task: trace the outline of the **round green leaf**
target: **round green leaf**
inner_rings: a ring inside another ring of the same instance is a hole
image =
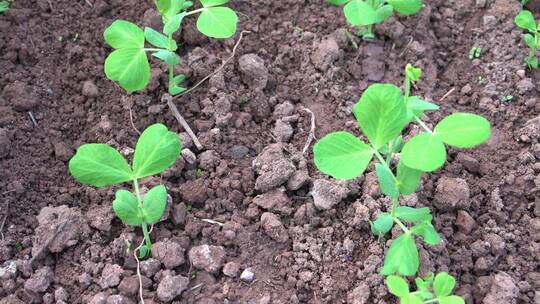
[[[205,7],[209,7],[216,6],[228,3],[231,0],[200,0],[200,1],[204,8]]]
[[[116,49],[126,48],[130,48],[139,49],[144,48],[144,42],[145,40],[143,31],[139,27],[133,23],[123,20],[116,20],[105,30],[104,34],[104,38],[107,43],[112,47]]]
[[[122,88],[129,92],[139,91],[145,88],[149,82],[150,78],[150,66],[145,51],[142,49],[118,49],[111,53],[107,58],[105,62],[105,73],[108,78],[119,83]]]
[[[354,107],[353,111],[363,132],[368,138],[371,144],[375,149],[379,149],[391,140],[398,136],[408,122],[406,107],[403,101],[403,97],[399,88],[390,84],[373,84],[363,93],[359,101]]]
[[[433,285],[433,289],[437,297],[444,297],[450,295],[456,284],[455,280],[452,276],[445,272],[440,272],[442,273],[437,274],[434,281]]]
[[[124,190],[117,190],[115,199],[113,202],[113,209],[115,213],[125,224],[137,226],[143,224],[143,219],[136,199],[130,191]]]
[[[384,265],[382,270],[382,274],[389,275],[396,273],[407,276],[416,274],[419,266],[419,256],[417,247],[413,238],[410,233],[404,233],[393,241],[384,259]]]
[[[470,148],[478,145],[488,140],[491,135],[491,129],[489,121],[479,115],[467,113],[456,113],[446,117],[438,123],[433,132],[445,143],[451,146],[462,148]]]
[[[530,34],[524,34],[523,36],[526,43],[528,47],[533,48],[533,49],[536,48],[536,43],[534,37]]]
[[[389,213],[383,212],[378,215],[377,219],[373,222],[370,221],[370,226],[372,233],[380,237],[381,236],[385,234],[391,230],[394,224],[394,221],[392,217]]]
[[[415,295],[411,294],[408,295],[400,299],[400,304],[424,304],[424,302],[422,299]]]
[[[408,195],[414,193],[418,188],[420,184],[421,179],[422,171],[410,168],[405,165],[402,160],[400,160],[397,167],[397,186],[401,194]]]
[[[186,14],[187,13],[183,12],[182,13],[171,16],[164,26],[163,32],[168,35],[171,35],[177,31],[180,27],[182,21]]]
[[[386,285],[387,285],[390,292],[391,293],[396,296],[401,298],[409,294],[409,287],[407,282],[402,278],[398,276],[392,275],[391,275],[387,277],[386,281]]]
[[[387,0],[388,3],[393,6],[394,9],[399,13],[405,15],[409,15],[414,14],[420,11],[422,7],[422,0]]]
[[[141,135],[136,145],[133,162],[133,173],[136,178],[140,178],[160,173],[174,164],[179,156],[181,148],[181,144],[176,133],[168,131],[167,127],[162,124],[154,124],[145,129]]]
[[[392,15],[393,11],[393,7],[390,5],[384,5],[380,7],[376,10],[377,19],[376,17],[376,24],[381,23],[382,23],[385,21]]]
[[[444,144],[439,138],[440,137],[427,133],[422,133],[409,140],[403,147],[401,154],[401,159],[407,167],[426,172],[431,172],[436,170],[442,166],[446,159],[446,150]]]
[[[122,183],[132,179],[132,172],[127,162],[124,158],[118,151],[107,145],[103,144],[86,144],[81,146],[73,157],[69,162],[69,170],[72,176],[78,181],[82,183],[99,187]]]
[[[526,10],[522,10],[515,18],[514,20],[517,26],[523,29],[526,29],[532,32],[536,31],[536,26],[533,14],[530,11]]]
[[[328,134],[316,143],[313,149],[314,155],[314,160],[315,164],[319,170],[335,178],[342,179],[350,179],[358,177],[364,172],[372,158],[373,154],[372,149],[358,138],[350,133],[342,131]]]
[[[167,49],[169,44],[168,37],[164,35],[149,27],[145,27],[144,32],[145,37],[148,42],[153,45],[159,48]],[[171,46],[173,50],[177,50],[177,45],[175,41],[171,40],[172,45]]]
[[[237,28],[238,17],[236,13],[231,9],[226,7],[211,7],[203,10],[199,17],[197,21],[197,27],[200,32],[209,37],[216,38],[228,38],[232,37],[235,33]]]
[[[424,242],[430,245],[437,245],[440,241],[441,240],[440,236],[435,229],[431,223],[431,219],[428,220],[422,223],[420,223],[411,228],[411,232],[417,235],[422,236]]]
[[[395,209],[395,213],[394,215],[404,221],[413,223],[416,222],[423,221],[427,219],[430,219],[430,212],[429,208],[425,207],[421,208],[416,208],[405,206],[400,206]]]
[[[153,188],[146,193],[143,200],[143,206],[142,210],[144,222],[149,224],[153,224],[158,222],[162,217],[167,204],[167,194],[165,186],[159,185]]]
[[[441,298],[438,298],[439,304],[465,304],[465,303],[464,299],[458,296],[454,295],[450,296],[444,297]]]
[[[376,12],[372,6],[362,0],[351,0],[344,8],[344,13],[346,17],[347,21],[353,25],[358,26],[362,25],[363,26],[374,24],[378,22],[379,18]]]

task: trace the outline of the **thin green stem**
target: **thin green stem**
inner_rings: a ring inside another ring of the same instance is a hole
[[[168,89],[170,95],[171,93],[171,89],[173,85],[174,71],[174,67],[173,65],[169,65],[169,70]],[[168,50],[172,52],[172,51],[171,47],[173,38],[172,39],[172,34],[169,34],[168,37]]]
[[[433,134],[433,131],[419,118],[415,115],[414,114],[414,118],[417,123],[427,132],[431,134]]]
[[[411,85],[411,81],[409,77],[408,78],[407,73],[405,73],[404,91],[404,99],[406,104],[410,95]]]
[[[393,217],[394,222],[404,231],[404,233],[410,234],[410,231],[397,217]]]
[[[155,52],[164,50],[165,49],[155,48],[145,48],[142,50],[146,51]]]
[[[197,9],[186,13],[185,16],[187,16],[195,14],[203,11],[207,9],[203,7],[204,8]]]
[[[398,207],[398,202],[399,198],[397,197],[392,197],[392,205],[391,214],[394,218],[396,208]]]
[[[139,210],[143,208],[143,204],[140,193],[138,181],[136,178],[133,180],[134,190]],[[147,223],[142,222],[141,226],[146,245],[150,249],[152,245],[150,237],[148,230]]]
[[[145,241],[146,245],[148,248],[149,250],[152,246],[152,244],[148,230],[147,224],[145,223],[144,222],[141,226],[142,228],[143,234]]]
[[[431,299],[433,300],[428,300],[424,302],[425,304],[432,303],[437,303],[438,301],[438,299]]]
[[[136,179],[137,178],[133,179],[134,190],[136,195],[137,203],[139,208],[142,208],[142,201],[139,188],[138,180]]]

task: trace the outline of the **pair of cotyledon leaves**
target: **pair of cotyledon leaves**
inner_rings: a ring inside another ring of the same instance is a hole
[[[373,84],[366,90],[354,108],[354,113],[361,129],[369,140],[371,146],[365,143],[351,133],[342,131],[328,134],[317,143],[314,148],[314,161],[319,170],[336,178],[343,179],[356,178],[364,172],[371,160],[375,151],[380,149],[390,141],[398,137],[406,125],[425,110],[437,109],[437,106],[415,97],[411,97],[405,101],[400,89],[392,84]],[[491,131],[489,122],[484,118],[475,114],[461,113],[455,113],[445,118],[437,124],[432,133],[423,132],[415,136],[404,145],[401,154],[400,164],[398,164],[397,180],[392,180],[393,176],[387,167],[379,166],[377,172],[380,177],[389,176],[394,185],[386,183],[390,189],[385,192],[384,185],[382,189],[387,195],[395,196],[396,186],[401,194],[413,193],[416,189],[418,183],[410,181],[419,179],[421,172],[431,172],[436,170],[444,164],[446,157],[446,151],[445,144],[461,148],[471,148],[484,142],[490,137]]]
[[[167,127],[161,124],[154,124],[145,129],[141,135],[136,145],[132,166],[130,166],[124,157],[115,149],[105,144],[86,144],[81,146],[69,163],[69,171],[76,180],[84,184],[100,187],[113,185],[135,180],[163,172],[175,163],[180,153],[181,144],[176,133],[168,131]],[[124,190],[118,190],[113,204],[113,208],[118,217],[127,224],[131,225],[152,224],[160,219],[166,206],[167,193],[164,185],[159,185],[148,191],[144,198],[142,208],[138,206],[137,200],[131,192]]]
[[[164,35],[148,27],[143,30],[133,23],[122,20],[115,21],[104,31],[104,39],[114,50],[107,58],[105,62],[105,73],[108,78],[119,83],[122,88],[129,92],[139,91],[145,88],[150,80],[150,67],[145,48],[145,40],[156,47],[164,49],[151,54],[170,65],[174,65],[180,62],[178,55],[174,52],[177,48],[176,42],[172,41],[170,46],[167,36],[178,30],[186,13],[182,11],[184,0],[160,0],[158,4],[158,10],[163,14],[165,23],[163,31]],[[200,0],[203,6],[197,21],[197,27],[200,32],[209,37],[216,38],[228,38],[233,36],[237,29],[238,16],[231,8],[218,6],[228,2],[230,0]],[[174,95],[186,90],[178,86],[183,80],[183,75],[173,77],[170,93]]]
[[[410,291],[407,281],[400,277],[391,275],[387,277],[386,282],[390,292],[394,295],[400,298],[400,304],[423,304],[425,300],[437,299],[438,303],[443,304],[465,304],[464,300],[460,297],[455,295],[451,295],[456,283],[455,279],[446,272],[438,273],[433,279],[433,275],[427,280],[423,280],[419,278],[415,280],[418,290],[414,293]],[[434,294],[428,289],[432,286]]]
[[[356,26],[364,26],[381,23],[388,19],[394,10],[401,14],[406,15],[414,14],[421,10],[422,6],[422,0],[377,0],[379,5],[374,7],[364,0],[326,0],[331,4],[340,6],[345,5],[343,9],[348,22]]]

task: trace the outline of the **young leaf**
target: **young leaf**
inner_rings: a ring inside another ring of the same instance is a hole
[[[354,107],[353,111],[363,132],[368,138],[373,147],[378,150],[387,143],[398,136],[407,123],[406,109],[400,89],[393,85],[389,84],[373,84],[362,95],[359,101]]]
[[[180,27],[182,21],[186,14],[184,11],[183,13],[177,14],[171,17],[164,26],[163,32],[167,35],[171,35],[177,31]]]
[[[434,295],[429,291],[430,283],[425,281],[421,278],[415,278],[415,283],[417,287],[417,292],[420,298],[424,299],[425,300],[433,299],[434,297]]]
[[[144,33],[138,26],[133,23],[123,20],[116,20],[105,30],[104,34],[104,38],[107,43],[112,47],[116,49],[130,48],[139,49],[144,48]]]
[[[530,11],[526,10],[522,10],[515,18],[515,22],[517,26],[523,29],[526,29],[532,32],[536,32],[536,26],[533,14]]]
[[[107,145],[103,144],[85,144],[80,147],[74,156],[69,162],[69,170],[72,176],[78,181],[82,183],[99,187],[122,183],[132,179],[132,172],[127,162],[124,158],[118,151]]]
[[[458,296],[454,295],[450,296],[448,296],[440,298],[438,298],[438,300],[439,304],[465,304],[465,303],[464,299]]]
[[[180,58],[176,53],[166,50],[161,50],[159,51],[154,53],[151,55],[162,60],[168,64],[169,65],[173,66],[180,63]]]
[[[422,0],[387,0],[388,3],[393,6],[394,9],[399,13],[405,15],[411,15],[416,13],[421,10],[422,6]]]
[[[524,34],[523,36],[526,43],[528,47],[532,48],[533,49],[537,48],[537,46],[534,37],[530,34]]]
[[[200,1],[204,8],[205,7],[209,7],[221,5],[228,3],[231,0],[200,0]]]
[[[392,216],[388,213],[383,213],[379,214],[377,219],[373,222],[370,221],[370,225],[372,233],[380,237],[390,231],[393,226],[394,222]]]
[[[379,163],[375,164],[378,179],[381,190],[385,195],[396,198],[399,196],[399,190],[396,185],[396,180],[391,171],[385,166]]]
[[[146,245],[144,245],[139,248],[138,258],[141,259],[143,259],[148,256],[150,252],[150,248]]]
[[[401,275],[415,275],[419,266],[419,256],[417,247],[413,238],[410,233],[404,233],[393,241],[384,259],[384,265],[381,273],[388,276],[397,272]]]
[[[164,48],[164,49],[168,48],[168,44],[169,42],[167,37],[151,28],[147,27],[145,27],[144,32],[145,37],[148,42],[153,45],[159,48]],[[177,49],[177,45],[175,41],[173,40],[172,39],[173,49],[175,50]]]
[[[198,19],[196,24],[199,31],[205,35],[212,38],[228,38],[232,37],[235,33],[237,28],[238,17],[236,13],[231,9],[226,7],[210,7],[203,10]]]
[[[175,85],[174,85],[169,88],[169,94],[173,96],[180,94],[188,90],[186,88]]]
[[[426,221],[422,223],[420,223],[411,228],[411,232],[414,234],[422,236],[423,240],[428,244],[433,245],[437,245],[440,241],[441,240],[440,236],[435,229],[431,223],[430,224],[431,219],[428,220],[430,221]]]
[[[442,141],[451,146],[454,146],[460,148],[471,148],[485,142],[491,135],[491,129],[489,121],[479,115],[466,113],[456,113],[446,117],[435,126],[434,131]]]
[[[385,21],[392,15],[393,11],[393,7],[390,5],[383,5],[376,10],[376,14],[377,18],[375,23],[378,24],[378,23],[382,23]]]
[[[340,6],[345,4],[350,1],[352,0],[325,0],[329,3],[336,6]]]
[[[433,287],[433,289],[437,298],[444,297],[450,295],[456,284],[455,280],[452,276],[445,272],[440,272],[442,273],[437,274],[434,280]]]
[[[406,206],[400,206],[395,209],[395,211],[394,215],[399,218],[407,222],[411,222],[412,223],[416,222],[423,221],[429,218],[430,220],[430,216],[431,214],[429,208],[425,207],[421,208],[414,208]]]
[[[355,136],[347,132],[341,131],[328,134],[316,143],[313,149],[315,164],[319,170],[335,178],[342,179],[350,179],[358,177],[364,172],[372,158],[373,152],[370,147]]]
[[[137,200],[132,193],[126,190],[118,190],[115,195],[116,197],[113,203],[113,209],[115,213],[125,224],[137,226],[143,224],[143,218],[138,206]]]
[[[344,13],[348,22],[356,26],[365,26],[377,23],[380,18],[375,11],[371,5],[362,0],[351,0],[344,8]]]
[[[144,222],[149,224],[153,224],[159,221],[163,215],[165,209],[167,204],[167,192],[165,186],[159,185],[148,191],[144,197],[142,210]]]
[[[424,300],[423,302],[422,299],[417,296],[413,294],[410,294],[400,299],[400,304],[424,304]]]
[[[173,165],[176,161],[180,153],[181,148],[181,144],[176,133],[168,131],[167,127],[162,124],[154,124],[145,129],[141,135],[136,145],[133,162],[133,173],[135,178],[140,178],[159,173]]]
[[[420,184],[421,179],[422,171],[414,169],[408,167],[400,160],[397,167],[397,186],[401,194],[408,195],[414,193],[418,188]]]
[[[129,49],[124,48],[113,51],[105,60],[105,73],[108,78],[119,83],[122,88],[129,92],[132,92],[144,89],[149,82],[150,78],[150,66],[144,49],[129,48]]]
[[[446,159],[446,150],[444,144],[437,136],[424,132],[414,137],[405,144],[401,153],[401,159],[406,166],[408,167],[426,172],[431,172],[436,170],[442,166]]]
[[[172,82],[174,85],[178,85],[182,83],[185,79],[185,75],[184,74],[180,74],[176,76],[175,76],[172,81]]]
[[[401,298],[409,294],[409,287],[407,282],[402,278],[398,276],[392,275],[391,275],[387,277],[386,281],[386,285],[387,285],[390,292],[391,293],[396,296]]]
[[[409,111],[413,111],[411,112],[418,117],[422,115],[424,111],[431,110],[439,110],[440,107],[437,105],[423,100],[416,96],[412,96],[407,99],[407,104],[406,106]]]

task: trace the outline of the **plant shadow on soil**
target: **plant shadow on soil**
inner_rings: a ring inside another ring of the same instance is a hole
[[[301,153],[310,129],[310,116],[302,107],[313,110],[317,123],[316,136],[344,128],[358,133],[351,109],[363,90],[372,82],[386,82],[401,85],[403,67],[410,62],[425,72],[414,93],[440,104],[444,115],[458,110],[482,114],[491,121],[495,132],[487,144],[471,151],[451,151],[445,168],[423,179],[421,191],[402,202],[406,205],[430,207],[444,243],[428,249],[421,248],[421,273],[447,271],[457,276],[459,293],[472,303],[538,303],[540,296],[540,198],[537,191],[540,184],[540,120],[534,120],[540,111],[535,81],[521,62],[527,51],[512,20],[520,9],[519,0],[429,1],[419,15],[394,18],[375,29],[380,40],[368,44],[361,42],[359,51],[351,47],[342,29],[348,28],[340,9],[319,1],[231,1],[231,6],[241,13],[240,30],[248,30],[232,62],[196,91],[175,101],[207,150],[197,152],[164,104],[158,103],[164,90],[163,66],[153,63],[151,85],[141,94],[128,95],[104,77],[102,66],[107,52],[101,33],[115,19],[120,18],[159,28],[160,20],[149,2],[107,0],[69,1],[17,0],[7,13],[0,15],[0,168],[1,218],[6,217],[0,251],[0,262],[30,259],[65,218],[70,220],[42,258],[36,260],[31,278],[21,272],[1,278],[0,303],[105,303],[106,298],[117,303],[137,302],[136,260],[126,253],[126,239],[138,244],[142,233],[121,224],[110,211],[114,188],[96,189],[79,185],[69,176],[66,165],[74,150],[84,142],[108,142],[130,158],[137,134],[129,118],[140,131],[153,122],[163,122],[184,139],[184,147],[196,152],[196,164],[184,157],[161,177],[144,181],[145,188],[163,182],[172,193],[173,203],[168,220],[155,225],[151,238],[161,246],[154,259],[143,264],[143,292],[148,304],[168,298],[158,286],[183,283],[179,278],[187,276],[190,285],[176,301],[184,303],[394,303],[379,273],[386,245],[371,235],[367,221],[390,204],[378,191],[374,172],[351,182],[330,181],[314,168],[310,155]],[[230,53],[237,38],[222,41],[210,40],[197,33],[191,19],[180,37],[182,68],[191,86],[215,70]],[[238,277],[248,266],[256,278],[247,284]],[[470,61],[467,56],[471,47],[482,47],[481,58]],[[212,256],[205,260],[200,253],[208,243]],[[438,121],[442,114],[429,114],[430,124]],[[316,207],[310,193],[321,197]],[[224,225],[211,224],[200,219],[211,219]],[[512,102],[500,99],[513,94]]]

